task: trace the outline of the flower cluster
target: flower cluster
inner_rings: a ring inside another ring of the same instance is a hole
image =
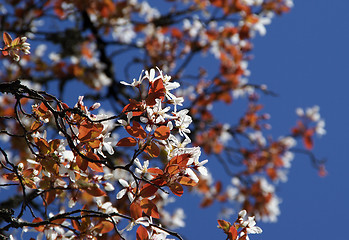
[[[231,223],[224,220],[218,220],[218,227],[222,229],[227,235],[227,239],[232,240],[249,240],[248,234],[258,234],[262,233],[262,229],[260,227],[256,226],[255,217],[248,217],[246,220],[247,211],[245,210],[241,210],[238,215],[238,217],[236,221],[232,224]]]
[[[5,47],[2,49],[0,49],[4,57],[5,56],[9,55],[15,61],[19,61],[20,59],[19,52],[22,52],[27,55],[30,54],[30,44],[25,41],[27,41],[27,37],[20,37],[22,38],[17,37],[16,39],[12,40],[11,36],[6,32],[4,32],[3,35],[3,40],[5,44]]]

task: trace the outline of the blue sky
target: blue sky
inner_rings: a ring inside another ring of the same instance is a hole
[[[280,95],[277,101],[272,99],[268,105],[271,109],[272,121],[274,129],[288,124],[293,117],[288,118],[290,110],[300,107],[307,107],[316,104],[320,106],[320,113],[326,121],[327,134],[323,138],[316,142],[314,150],[318,157],[327,157],[328,176],[324,178],[318,177],[306,157],[298,156],[293,163],[288,182],[281,185],[279,194],[283,199],[281,206],[282,215],[277,224],[261,224],[264,231],[261,237],[251,239],[319,239],[346,239],[340,229],[345,229],[348,223],[347,217],[349,212],[348,202],[349,198],[348,175],[347,170],[349,166],[348,157],[348,109],[349,97],[347,93],[349,87],[347,70],[349,66],[348,56],[349,26],[347,10],[349,6],[349,1],[329,1],[323,0],[317,1],[295,1],[295,7],[290,13],[273,21],[272,25],[268,27],[268,34],[263,38],[255,39],[255,60],[251,62],[252,80],[261,81],[265,80],[270,88],[276,90]]]
[[[295,111],[297,107],[311,107],[315,105],[320,105],[320,114],[326,121],[327,134],[315,142],[314,151],[318,157],[327,157],[327,163],[328,177],[320,178],[306,156],[297,155],[292,164],[288,182],[279,185],[277,195],[284,200],[280,206],[281,214],[277,223],[257,223],[265,231],[260,235],[250,235],[251,239],[275,240],[314,239],[320,240],[329,239],[346,239],[343,229],[347,228],[349,209],[348,201],[349,197],[348,175],[349,163],[348,154],[349,112],[348,77],[349,61],[348,57],[349,51],[349,24],[348,17],[349,1],[341,0],[334,1],[322,0],[295,0],[295,6],[291,12],[281,17],[274,18],[272,24],[267,27],[267,35],[263,37],[257,37],[254,41],[254,59],[250,64],[251,75],[250,82],[255,83],[266,83],[270,89],[278,93],[279,97],[263,97],[262,101],[266,106],[265,110],[271,114],[272,133],[279,134],[287,131],[294,123],[296,118]],[[215,210],[210,210],[192,217],[197,217],[196,223],[189,222],[183,234],[189,239],[224,239],[224,236],[212,228],[212,231],[204,231],[199,235],[195,234],[208,227],[207,221],[212,223],[210,215]]]

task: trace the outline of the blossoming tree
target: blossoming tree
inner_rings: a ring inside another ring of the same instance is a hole
[[[174,229],[185,225],[183,210],[179,207],[171,214],[166,207],[174,198],[194,192],[201,196],[201,207],[207,207],[219,201],[225,214],[238,210],[237,216],[218,220],[218,226],[227,240],[248,239],[248,234],[263,232],[256,224],[255,218],[267,221],[277,221],[280,200],[275,193],[275,184],[287,180],[287,172],[295,153],[307,154],[320,175],[326,174],[323,164],[312,152],[315,134],[325,135],[324,124],[317,106],[305,110],[297,109],[299,120],[289,132],[280,137],[265,137],[269,128],[269,114],[265,112],[259,96],[263,94],[275,94],[265,86],[248,83],[248,63],[251,57],[252,40],[256,33],[263,35],[273,16],[285,13],[293,6],[292,0],[179,0],[158,1],[152,5],[145,1],[99,0],[93,1],[59,0],[36,1],[35,0],[0,2],[0,15],[3,40],[0,74],[0,142],[0,187],[7,197],[0,197],[0,237],[14,239],[21,235],[50,239],[135,239],[140,240],[182,238]],[[216,108],[224,103],[227,110],[236,99],[246,104],[246,108],[237,120],[221,118]],[[209,170],[211,164],[223,166],[227,177],[213,176]],[[299,140],[304,147],[294,148]],[[73,104],[71,94],[78,101]],[[35,52],[30,53],[30,44]]]

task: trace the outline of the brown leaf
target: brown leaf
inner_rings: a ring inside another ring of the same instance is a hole
[[[3,40],[6,46],[7,45],[11,45],[12,41],[12,37],[6,32],[4,32],[3,35]]]
[[[156,205],[150,200],[146,198],[145,198],[141,200],[141,207],[144,213],[154,218],[160,218],[158,210]]]
[[[161,126],[157,128],[154,133],[154,137],[159,140],[165,140],[169,137],[170,133],[170,131],[169,127],[165,126]]]
[[[137,230],[136,233],[136,240],[148,240],[149,238],[147,229],[141,225],[140,225]]]
[[[137,144],[137,140],[131,137],[128,137],[120,139],[118,143],[117,142],[116,146],[122,146],[126,147],[131,146],[135,146]]]

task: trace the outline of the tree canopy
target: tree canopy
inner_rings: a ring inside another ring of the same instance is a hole
[[[326,134],[318,106],[297,110],[298,120],[290,130],[279,136],[270,136],[269,114],[265,111],[261,95],[277,96],[266,85],[250,84],[248,63],[252,59],[253,39],[256,34],[263,36],[272,19],[289,11],[293,5],[292,0],[194,0],[140,1],[104,0],[88,1],[70,0],[24,1],[8,0],[0,4],[0,26],[2,33],[0,80],[0,188],[7,196],[0,198],[0,237],[11,239],[33,230],[38,238],[55,239],[125,239],[129,237],[136,240],[183,238],[176,229],[185,226],[183,210],[178,205],[171,214],[167,205],[184,194],[196,193],[200,198],[200,206],[204,208],[218,202],[222,208],[221,214],[228,215],[234,210],[238,213],[227,219],[218,219],[218,227],[222,229],[226,239],[248,239],[248,234],[262,233],[255,220],[276,221],[279,214],[279,200],[274,187],[287,179],[287,172],[296,153],[306,154],[321,176],[325,175],[324,161],[317,158],[313,152],[314,136]],[[209,169],[221,164],[224,173],[215,176]]]

